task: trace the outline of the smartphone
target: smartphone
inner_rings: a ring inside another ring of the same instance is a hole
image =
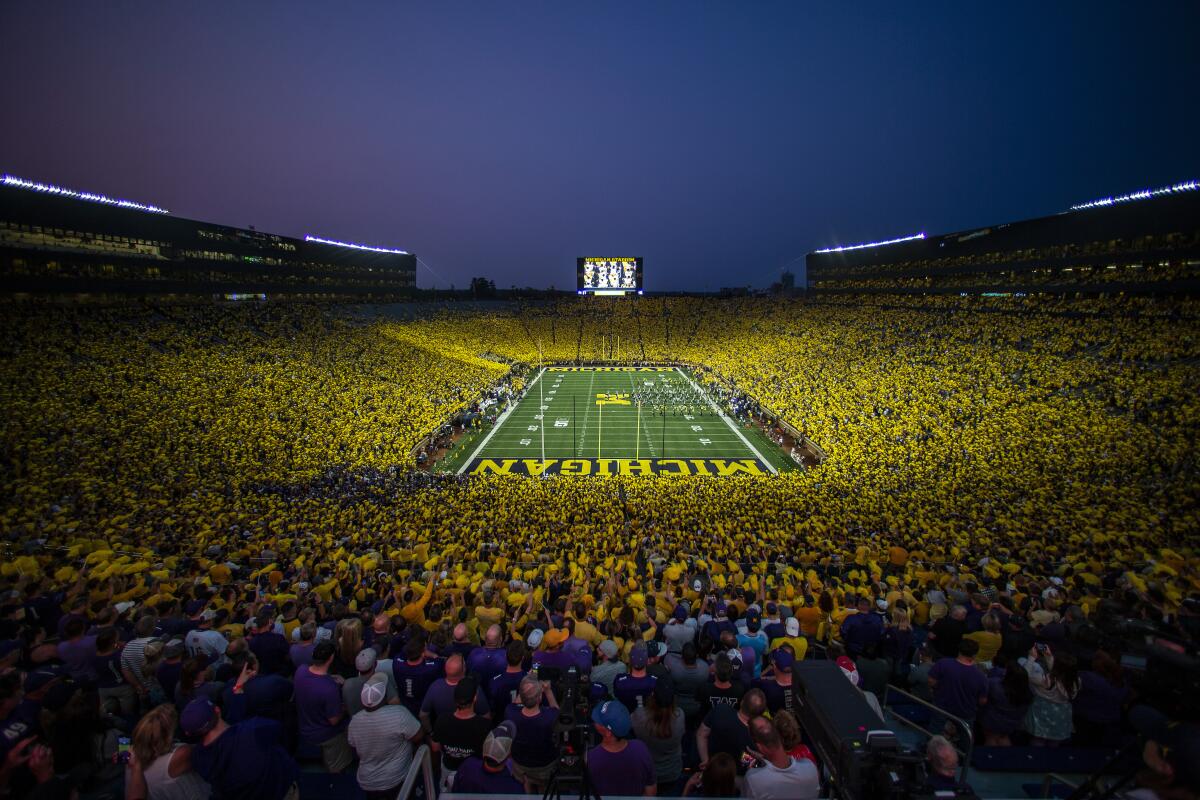
[[[123,765],[128,764],[130,759],[131,739],[128,737],[119,737],[117,741],[117,745],[116,762]]]
[[[764,764],[758,759],[756,755],[749,750],[744,750],[739,761],[744,770],[760,767]]]

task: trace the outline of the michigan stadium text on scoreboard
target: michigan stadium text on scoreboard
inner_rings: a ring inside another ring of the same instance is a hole
[[[577,261],[577,289],[579,294],[616,295],[635,293],[641,294],[643,289],[643,259],[639,257],[579,257]]]

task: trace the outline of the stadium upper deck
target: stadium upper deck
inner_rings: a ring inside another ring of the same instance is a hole
[[[348,296],[382,298],[403,296],[415,287],[416,256],[402,250],[341,243],[322,237],[295,238],[176,217],[157,207],[37,184],[7,175],[0,182],[0,269],[5,293],[42,295],[233,296],[266,294],[314,297]]]
[[[943,235],[914,237],[881,246],[837,248],[809,253],[806,260],[809,290],[820,292],[954,293],[959,292],[1044,292],[1196,294],[1200,289],[1200,194],[1192,182],[1153,196],[1132,195],[1127,202],[1105,200],[1055,215]]]

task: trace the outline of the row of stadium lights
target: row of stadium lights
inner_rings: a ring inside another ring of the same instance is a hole
[[[35,191],[110,205],[155,213],[165,214],[169,213],[166,209],[151,205],[137,203],[132,201],[117,199],[95,193],[81,192],[52,185],[29,181],[15,176],[5,174],[1,180],[4,185],[27,189]]]
[[[360,250],[384,253],[397,254],[408,254],[408,252],[400,249],[393,249],[349,243],[326,239],[310,235],[305,235],[305,241],[349,248]]]
[[[1138,200],[1196,190],[1198,185],[1197,181],[1193,180],[1157,189],[1140,191],[1115,197],[1104,198],[1086,203],[1072,206],[1070,210],[1075,211],[1108,206],[1119,203]]]
[[[169,210],[152,205],[114,198],[99,194],[77,191],[44,183],[29,181],[6,173],[0,181],[5,185],[51,194],[153,213],[168,214]],[[1110,197],[1072,206],[1071,210],[1076,211],[1109,206],[1114,204],[1197,190],[1198,182],[1193,180],[1153,190],[1144,190],[1115,197]],[[923,233],[882,241],[821,249],[814,252],[820,254],[850,251],[925,239],[927,234]],[[403,250],[371,246],[326,239],[306,234],[305,241],[366,251],[394,254],[409,254]]]
[[[1109,206],[1120,203],[1134,201],[1175,194],[1196,190],[1200,185],[1197,181],[1192,180],[1157,189],[1147,189],[1115,197],[1110,197],[1072,206],[1070,210],[1077,211]],[[818,250],[814,253],[822,254],[848,251],[894,244],[927,238],[923,232],[910,236],[875,242],[829,248]]]
[[[169,214],[169,210],[157,206],[109,197],[105,195],[78,191],[49,184],[31,181],[5,173],[0,180],[3,185],[108,205],[158,214]],[[408,254],[407,251],[336,241],[310,235],[305,235],[305,241],[366,251],[395,254]]]

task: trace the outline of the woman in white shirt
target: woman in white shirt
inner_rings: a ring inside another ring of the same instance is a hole
[[[139,722],[133,732],[130,760],[126,772],[126,800],[207,800],[211,795],[210,785],[191,769],[191,746],[174,742],[174,735],[177,725],[177,713],[172,705],[162,704],[149,711]]]
[[[1056,659],[1048,645],[1038,645],[1031,649],[1028,657],[1019,660],[1029,677],[1029,683],[1034,695],[1034,700],[1025,717],[1025,727],[1032,737],[1035,745],[1056,744],[1069,738],[1073,731],[1073,714],[1072,701],[1079,689],[1077,662],[1071,654],[1063,653]]]

